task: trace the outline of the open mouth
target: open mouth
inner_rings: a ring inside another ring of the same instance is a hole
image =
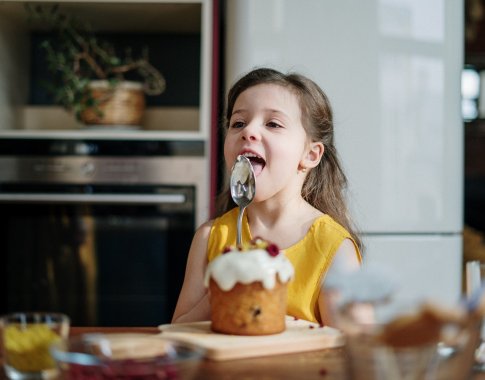
[[[247,152],[243,154],[246,158],[248,158],[252,166],[255,176],[258,176],[262,171],[265,166],[265,160],[261,157],[253,153]]]

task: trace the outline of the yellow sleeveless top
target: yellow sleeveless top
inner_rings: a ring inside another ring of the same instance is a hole
[[[314,322],[321,322],[318,304],[318,298],[320,291],[320,285],[331,264],[334,255],[345,238],[353,241],[360,261],[362,260],[360,252],[355,242],[348,231],[328,215],[323,215],[315,220],[305,237],[294,245],[284,250],[287,257],[293,265],[295,270],[295,275],[288,286],[288,299],[287,314],[302,319]],[[208,261],[211,261],[223,252],[224,248],[236,245],[236,228],[238,209],[234,208],[220,217],[215,219],[211,229],[208,244]],[[250,241],[252,237],[246,215],[244,213],[242,231],[242,241]]]

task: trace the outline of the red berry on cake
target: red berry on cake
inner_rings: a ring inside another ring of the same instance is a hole
[[[269,254],[269,255],[274,257],[278,255],[280,251],[277,245],[275,244],[269,244],[267,248],[266,249]]]

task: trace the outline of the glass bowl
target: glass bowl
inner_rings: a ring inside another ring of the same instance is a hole
[[[58,365],[62,378],[80,380],[96,379],[115,380],[139,380],[178,379],[185,380],[193,377],[203,356],[203,350],[185,343],[169,340],[154,335],[122,333],[120,334],[88,334],[72,337],[64,342],[59,342],[51,346],[51,353]]]
[[[57,375],[56,363],[51,356],[49,350],[50,345],[55,342],[62,341],[68,338],[70,322],[68,316],[59,313],[39,312],[19,312],[6,315],[0,318],[0,330],[1,342],[0,347],[3,347],[4,370],[9,378],[17,379],[40,378],[55,378]]]

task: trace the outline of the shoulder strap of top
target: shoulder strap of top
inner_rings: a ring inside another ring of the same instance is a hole
[[[234,208],[214,220],[210,233],[208,243],[207,256],[209,262],[222,253],[225,248],[229,246],[236,246],[236,236],[237,226],[236,228],[238,213],[238,208]],[[243,238],[245,229],[248,237],[249,229],[246,217],[243,218]]]

